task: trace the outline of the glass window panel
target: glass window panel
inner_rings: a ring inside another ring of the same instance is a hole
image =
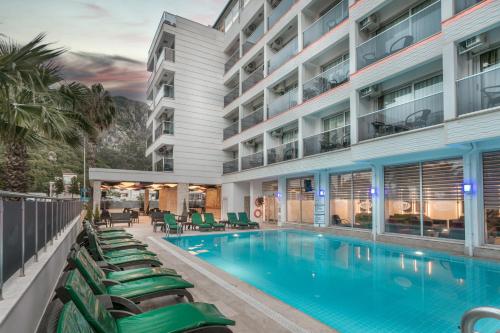
[[[314,224],[314,177],[302,177],[304,178],[288,179],[287,182],[287,221],[289,222]]]
[[[353,203],[354,223],[354,227],[359,228],[372,229],[372,208],[371,185],[371,181],[372,175],[371,171],[366,171],[364,172],[357,172],[353,173]]]
[[[327,131],[341,127],[345,126],[345,117],[344,113],[340,113],[327,118],[323,119],[323,131]]]
[[[379,109],[384,109],[390,107],[408,102],[412,100],[412,86],[407,86],[385,94],[379,98],[379,106],[378,104]]]
[[[284,144],[296,141],[297,139],[298,133],[298,129],[294,129],[290,130],[283,132],[282,139],[282,144]]]
[[[352,227],[352,173],[347,174],[336,174],[330,176],[330,212],[331,218],[330,223],[334,226]]]
[[[293,222],[297,223],[300,222],[300,208],[301,186],[301,179],[288,179],[287,182],[287,222]]]
[[[500,48],[496,48],[498,49],[491,50],[480,55],[480,70],[481,72],[491,67],[499,66],[500,62]]]
[[[442,75],[438,75],[433,77],[417,82],[414,87],[415,93],[415,99],[419,99],[427,96],[442,92],[443,90],[442,79]]]
[[[302,179],[303,187],[302,186],[301,207],[301,213],[302,223],[306,223],[313,224],[314,222],[314,207],[315,203],[314,198],[314,177],[308,177]],[[308,184],[310,184],[310,188],[306,188]]]
[[[485,239],[485,243],[495,245],[500,245],[500,152],[483,153],[483,190],[484,212],[485,226],[484,224]]]

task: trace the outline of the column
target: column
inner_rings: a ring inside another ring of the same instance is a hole
[[[442,67],[443,65],[443,99],[444,121],[456,118],[456,89],[457,67],[457,56],[456,47],[453,42],[449,42],[448,44],[444,45],[443,50]]]
[[[305,24],[304,23],[305,18],[301,10],[298,15],[298,50],[299,52],[303,50],[303,33],[302,33],[304,29],[303,29]]]
[[[327,170],[322,170],[322,171],[315,173],[315,209],[315,218],[314,225],[320,227],[325,227],[329,225],[330,216],[329,209],[329,178]]]
[[[350,74],[351,74],[355,73],[357,68],[356,63],[356,57],[357,59],[356,50],[356,45],[358,44],[359,38],[359,33],[357,24],[354,20],[350,19],[349,22],[349,58],[350,58],[349,62]]]
[[[454,0],[441,0],[441,21],[444,21],[454,16]]]
[[[303,101],[303,92],[304,72],[304,66],[303,64],[299,64],[298,69],[298,78],[297,97],[297,104],[301,104]]]
[[[177,215],[181,215],[183,212],[184,208],[184,204],[185,202],[185,207],[187,212],[189,209],[189,184],[185,183],[180,183],[178,184],[177,185]]]
[[[298,135],[297,133],[298,141],[298,158],[302,158],[304,155],[303,141],[304,133],[304,120],[302,117],[298,119]]]
[[[147,187],[144,191],[144,211],[147,215],[147,213],[149,210],[149,190]]]
[[[463,164],[464,180],[464,184],[470,184],[472,187],[470,193],[464,193],[464,208],[465,230],[465,255],[473,256],[475,247],[479,246],[483,243],[484,227],[483,195],[482,186],[482,162],[481,153],[474,149],[464,155]]]
[[[278,179],[278,198],[279,202],[278,221],[278,226],[283,226],[286,222],[286,190],[286,177],[282,176],[281,175]]]
[[[350,133],[351,145],[356,144],[358,141],[358,123],[357,119],[360,113],[358,94],[356,90],[351,90],[350,95]]]
[[[96,207],[100,212],[101,196],[101,181],[93,181],[92,185],[93,189],[93,197],[92,195],[93,201],[93,211],[95,211]]]
[[[384,223],[385,219],[384,206],[385,201],[384,194],[384,169],[383,165],[372,165],[372,188],[374,189],[375,193],[372,194],[372,232],[373,238],[375,241],[378,235],[384,233]]]
[[[262,181],[250,181],[250,210],[251,216],[249,216],[250,219],[257,222],[262,222],[263,220],[263,209],[264,209],[263,205],[259,206],[256,205],[256,200],[259,198],[263,198],[262,187]],[[260,211],[260,216],[255,216],[255,211]]]

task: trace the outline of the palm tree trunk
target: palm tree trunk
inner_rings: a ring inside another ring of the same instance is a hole
[[[5,166],[4,183],[7,190],[11,191],[24,193],[28,191],[29,184],[28,183],[28,163],[27,159],[28,157],[26,145],[20,141],[15,141],[13,142],[8,142],[4,145],[6,149],[5,153],[6,159]]]

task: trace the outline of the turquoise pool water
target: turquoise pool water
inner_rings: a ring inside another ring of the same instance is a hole
[[[171,242],[215,266],[342,332],[356,333],[379,332],[459,332],[458,326],[462,314],[468,309],[478,306],[500,306],[500,263],[476,260],[425,250],[420,250],[310,232],[293,230],[279,230],[221,234],[209,234],[167,239]],[[481,320],[476,327],[482,332],[493,333],[500,329],[500,321]]]

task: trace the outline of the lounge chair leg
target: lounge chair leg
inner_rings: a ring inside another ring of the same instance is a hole
[[[190,303],[194,302],[194,299],[192,295],[189,291],[185,290],[181,290],[178,292],[178,296],[181,297],[185,297],[188,301]]]
[[[197,328],[190,330],[185,331],[185,333],[233,333],[231,332],[233,331],[226,326],[217,325],[219,326],[208,326]]]

